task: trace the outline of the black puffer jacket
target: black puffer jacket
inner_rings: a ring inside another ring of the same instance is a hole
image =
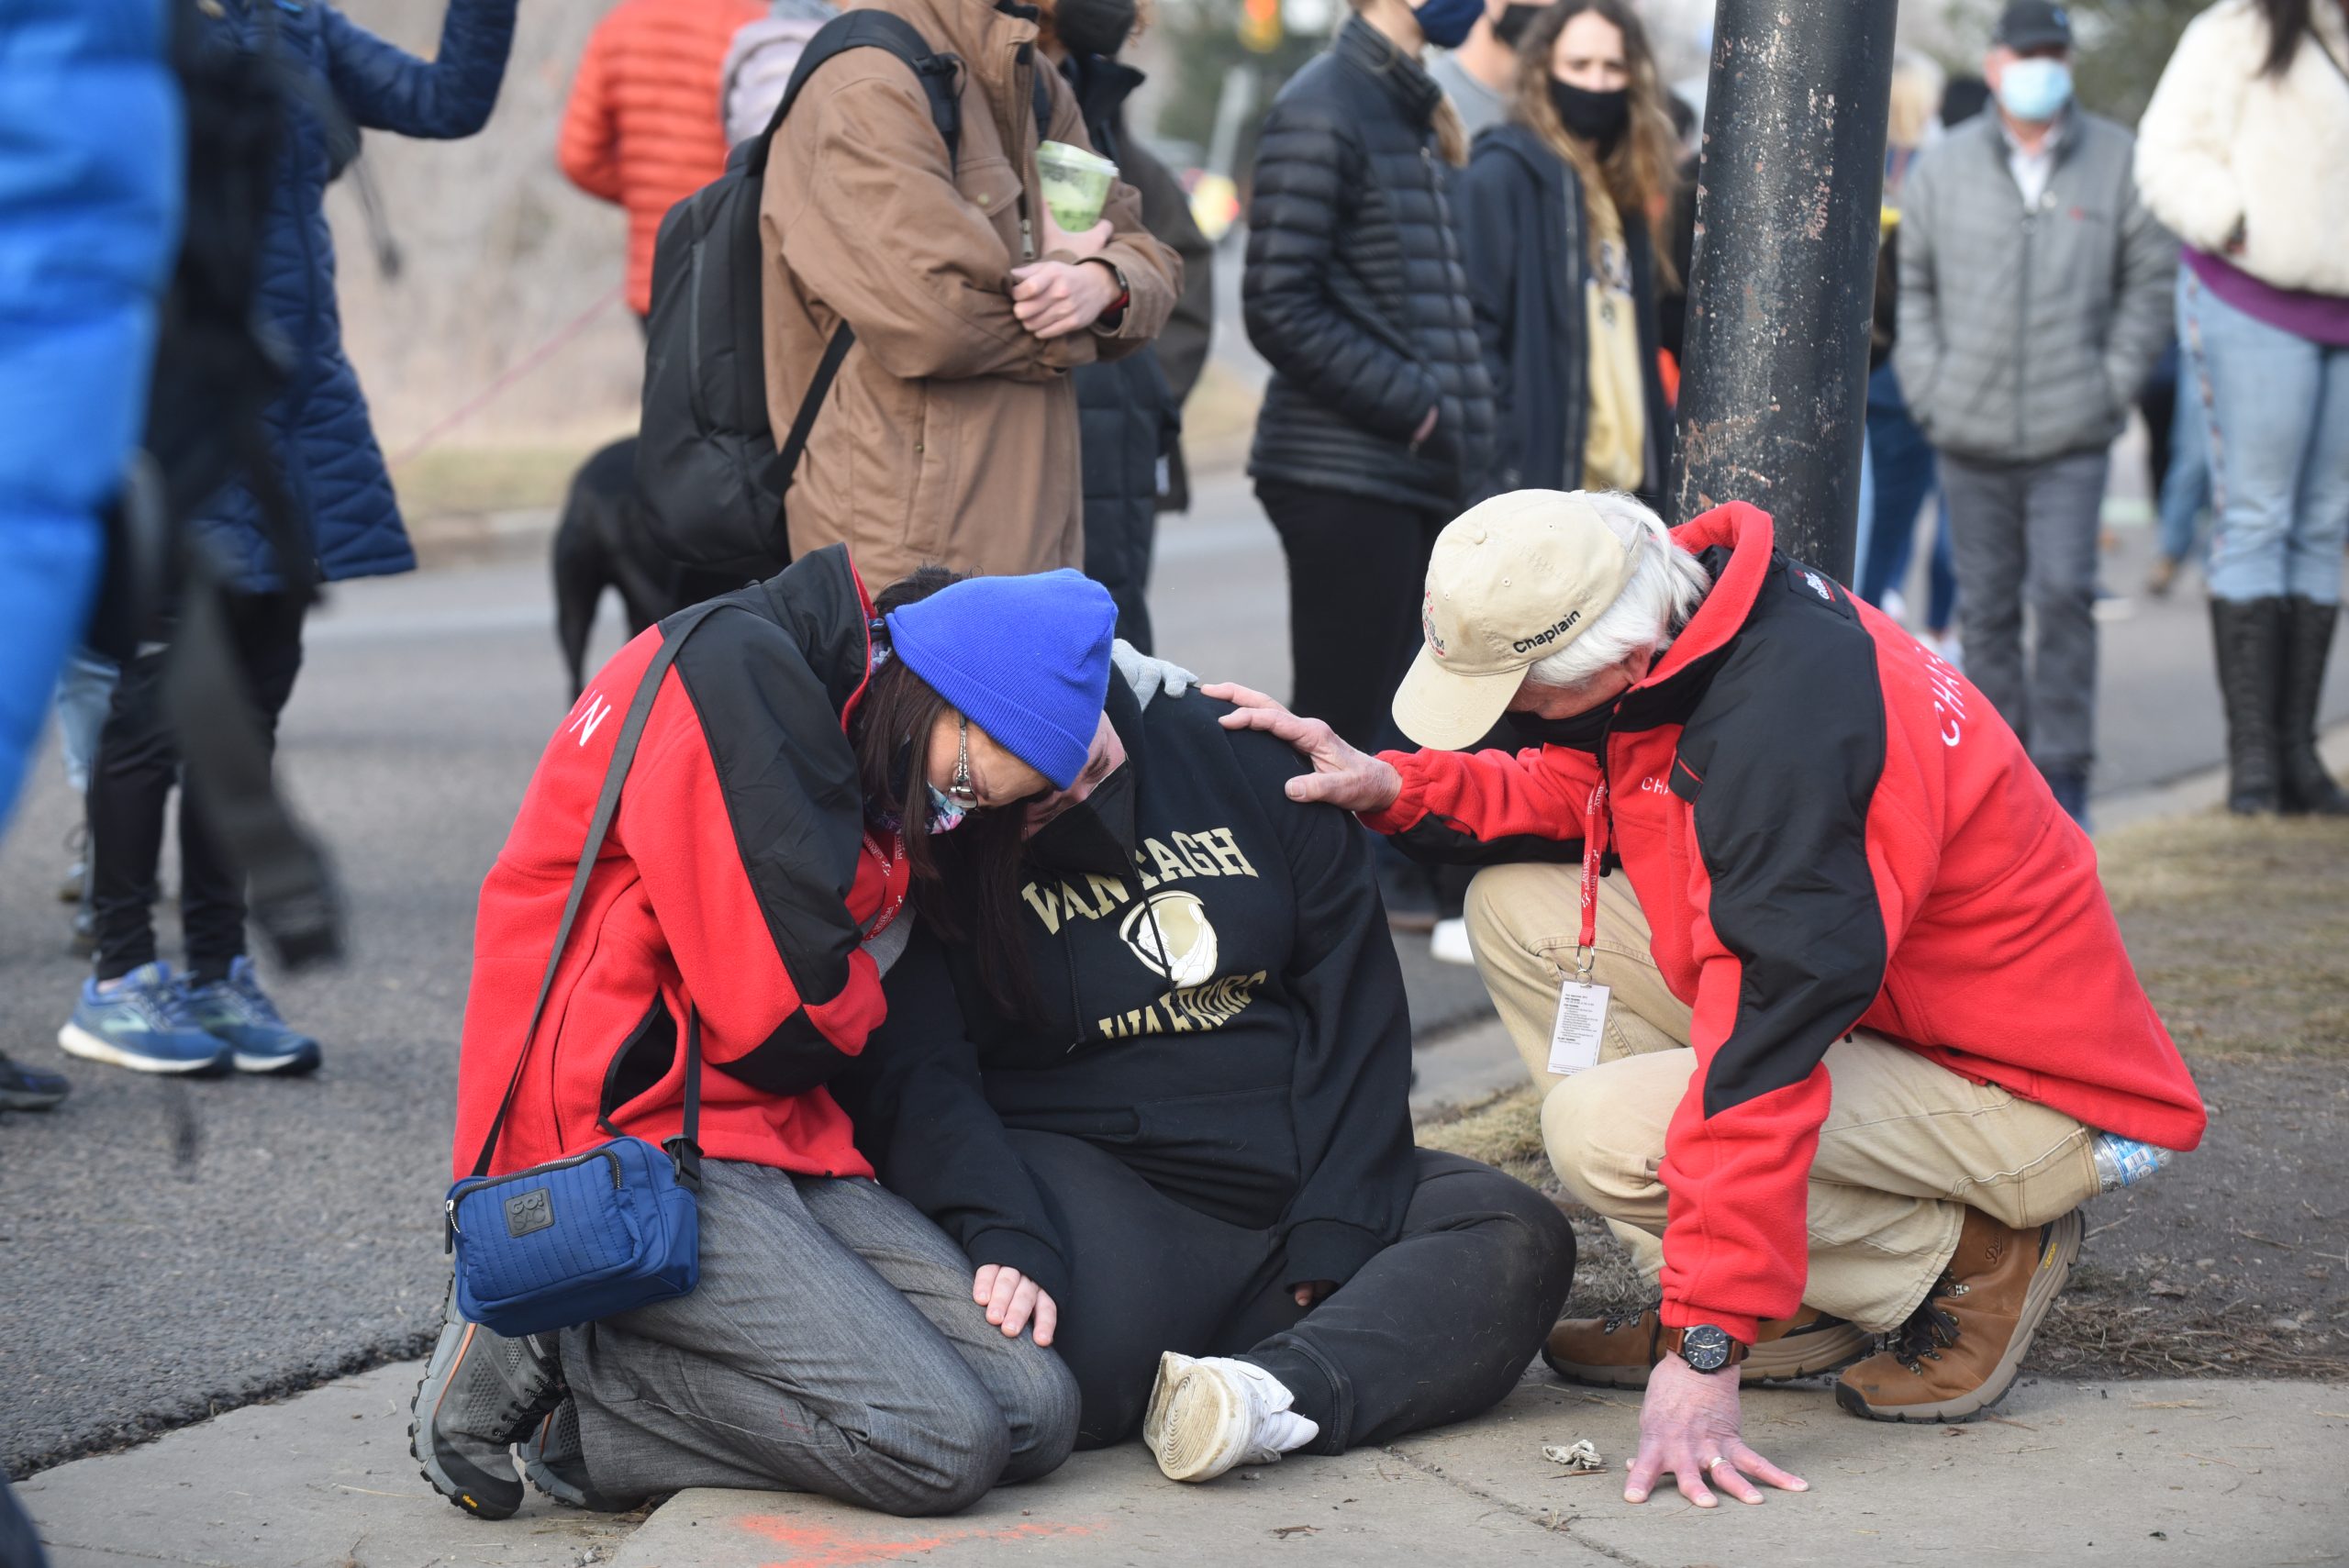
[[[1257,425],[1249,471],[1253,477],[1451,509],[1482,484],[1490,460],[1494,411],[1445,188],[1449,172],[1436,149],[1432,120],[1442,94],[1423,69],[1357,17],[1279,94],[1263,129],[1252,202],[1243,300],[1248,337],[1275,370]],[[1411,439],[1431,406],[1441,409],[1434,433],[1417,448]]]
[[[1181,401],[1154,343],[1119,360],[1078,366],[1072,373],[1079,408],[1084,501],[1084,571],[1109,590],[1118,607],[1117,635],[1146,653],[1154,646],[1146,599],[1159,506],[1161,464],[1175,452],[1181,428]],[[1141,144],[1126,135],[1123,103],[1145,79],[1143,73],[1109,59],[1074,56],[1060,68],[1075,95],[1096,151],[1119,164],[1121,177],[1143,195],[1144,225],[1180,253],[1179,237],[1151,223],[1153,206],[1163,218],[1170,203],[1152,200],[1158,187],[1175,182]],[[1191,297],[1186,255],[1186,302]]]

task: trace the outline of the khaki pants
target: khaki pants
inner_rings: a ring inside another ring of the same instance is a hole
[[[1954,1254],[1967,1207],[2017,1228],[2047,1224],[2098,1193],[2090,1129],[2065,1114],[1964,1078],[1884,1038],[1861,1031],[1827,1051],[1833,1096],[1809,1175],[1808,1304],[1876,1331],[1895,1328],[1917,1308]],[[1620,871],[1600,881],[1593,980],[1612,989],[1599,1065],[1568,1078],[1545,1071],[1561,984],[1574,970],[1579,922],[1579,865],[1520,864],[1486,869],[1470,885],[1465,916],[1479,971],[1533,1080],[1548,1089],[1542,1114],[1545,1149],[1565,1188],[1609,1221],[1653,1288],[1660,1276],[1667,1195],[1659,1176],[1666,1128],[1696,1070],[1689,1006],[1672,995],[1653,961],[1650,925]]]

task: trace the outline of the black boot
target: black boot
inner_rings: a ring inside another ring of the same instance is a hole
[[[2349,815],[2349,797],[2328,773],[2318,753],[2316,740],[2321,690],[2339,606],[2296,596],[2283,599],[2281,683],[2277,713],[2282,809],[2289,814]]]
[[[2224,706],[2228,740],[2228,809],[2241,815],[2273,813],[2281,808],[2280,765],[2276,722],[2282,675],[2284,599],[2271,597],[2242,601],[2213,598],[2210,605],[2218,676]]]

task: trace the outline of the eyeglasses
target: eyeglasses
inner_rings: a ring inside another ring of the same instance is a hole
[[[970,768],[968,748],[968,721],[966,717],[958,715],[958,740],[956,762],[950,784],[944,792],[947,797],[967,809],[978,808],[982,804],[974,784]]]

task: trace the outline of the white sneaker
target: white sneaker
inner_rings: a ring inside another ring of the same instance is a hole
[[[1241,1464],[1267,1464],[1314,1440],[1319,1433],[1319,1424],[1290,1410],[1293,1393],[1270,1373],[1249,1362],[1220,1357],[1194,1358],[1164,1351],[1143,1424],[1143,1438],[1166,1477],[1180,1482],[1208,1482]]]
[[[1907,606],[1904,594],[1898,588],[1888,587],[1883,593],[1878,607],[1884,615],[1897,623],[1906,624]]]
[[[1438,921],[1431,933],[1430,956],[1437,962],[1474,966],[1475,957],[1464,918],[1454,917]]]

